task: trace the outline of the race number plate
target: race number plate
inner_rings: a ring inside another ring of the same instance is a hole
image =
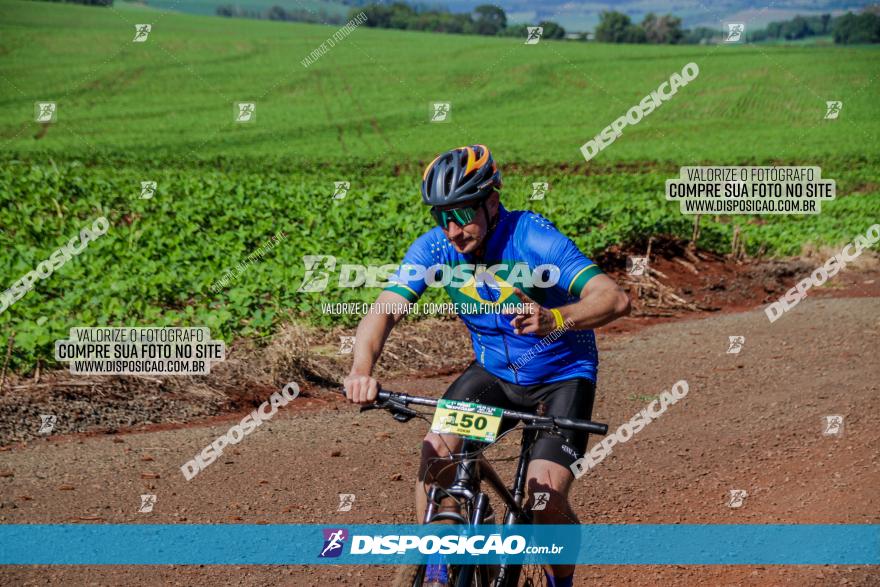
[[[465,438],[485,442],[495,442],[501,424],[503,409],[468,402],[440,399],[434,414],[431,431],[436,433],[449,434],[455,434]]]

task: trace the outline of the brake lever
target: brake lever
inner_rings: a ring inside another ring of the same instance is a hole
[[[420,414],[404,405],[393,400],[389,400],[385,407],[391,411],[395,420],[402,422],[407,422]]]
[[[419,416],[418,412],[411,409],[402,404],[392,400],[386,400],[385,402],[369,404],[360,406],[359,411],[361,413],[371,410],[380,409],[386,409],[390,411],[395,420],[402,422],[407,422],[414,417]]]

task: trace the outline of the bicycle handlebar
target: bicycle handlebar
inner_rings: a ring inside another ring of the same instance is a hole
[[[607,434],[608,428],[607,424],[591,421],[549,416],[540,416],[531,413],[514,411],[503,409],[501,418],[510,418],[522,420],[531,424],[543,425],[551,425],[559,428],[584,431],[601,435]],[[386,390],[379,390],[377,400],[386,403],[398,404],[405,408],[409,404],[436,407],[438,403],[437,399],[409,395]],[[378,403],[373,406],[378,408],[387,407]]]

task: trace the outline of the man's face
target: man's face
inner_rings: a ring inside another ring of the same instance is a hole
[[[451,221],[443,229],[444,234],[459,253],[468,254],[475,252],[480,245],[487,232],[489,223],[485,213],[487,208],[491,217],[497,213],[499,201],[497,191],[487,199],[485,207],[480,205],[477,209],[477,214],[472,222],[464,226],[460,226],[456,223]],[[459,205],[451,205],[438,208],[442,210],[446,210],[463,207]]]

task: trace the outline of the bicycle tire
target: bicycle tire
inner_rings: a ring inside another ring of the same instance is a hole
[[[426,565],[400,565],[397,569],[390,587],[423,587]],[[490,578],[492,573],[486,565],[475,565],[474,572],[469,587],[491,587],[493,582]],[[459,582],[460,568],[464,565],[458,565],[450,564],[448,567],[448,579],[447,583],[449,587],[459,587]]]

